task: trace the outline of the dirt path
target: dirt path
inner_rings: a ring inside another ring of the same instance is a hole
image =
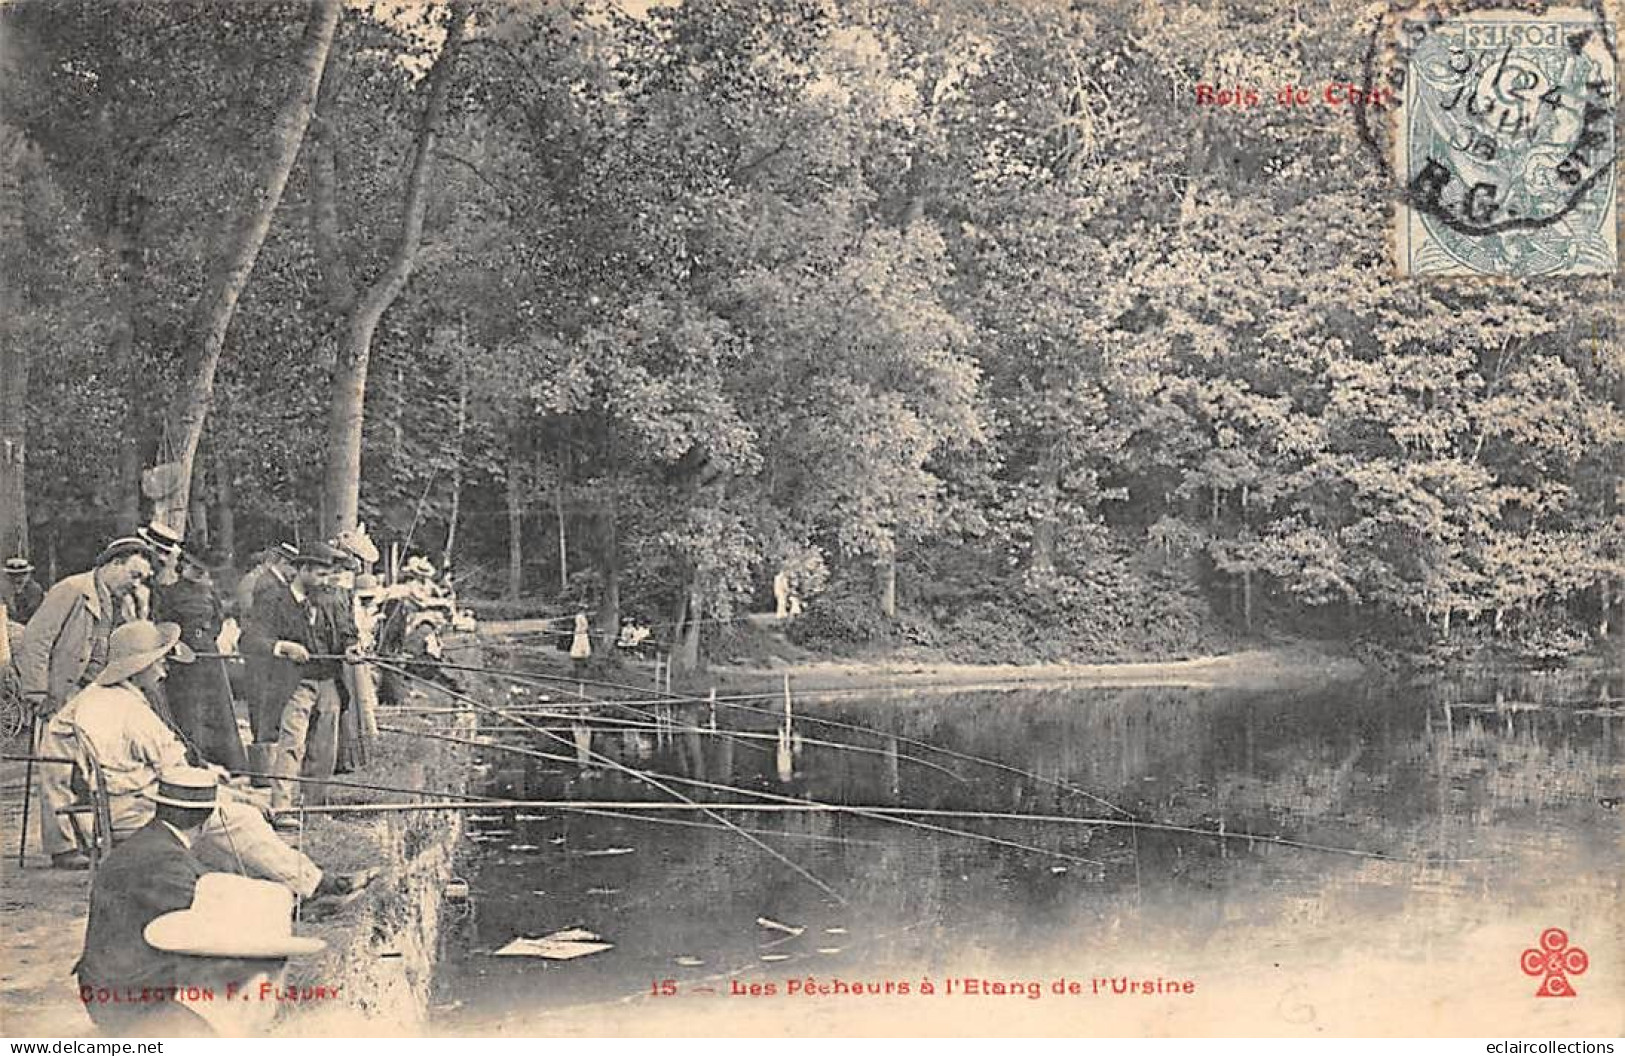
[[[0,762],[0,936],[0,1035],[15,1037],[69,1037],[90,1035],[94,1030],[77,998],[76,983],[69,972],[81,952],[88,904],[88,873],[52,871],[46,864],[39,849],[37,812],[30,822],[27,867],[19,871],[16,856],[24,770],[23,762]]]

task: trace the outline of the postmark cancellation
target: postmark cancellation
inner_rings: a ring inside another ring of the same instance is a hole
[[[1442,16],[1434,6],[1389,21],[1402,105],[1394,109],[1394,173],[1401,190],[1395,214],[1397,263],[1401,275],[1539,277],[1610,274],[1618,269],[1616,131],[1617,59],[1615,22],[1600,4],[1594,8],[1480,9]]]

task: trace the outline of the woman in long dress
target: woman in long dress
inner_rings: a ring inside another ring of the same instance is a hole
[[[574,630],[569,654],[576,667],[583,666],[591,655],[590,628],[590,621],[584,613],[577,613],[574,619]]]
[[[225,660],[205,655],[190,664],[171,664],[164,692],[177,727],[205,761],[215,763],[235,773],[247,769],[246,756],[238,726]],[[179,577],[173,583],[157,585],[153,595],[153,619],[178,623],[182,630],[181,640],[198,653],[216,654],[223,620],[223,610],[207,567],[187,557],[180,562]]]

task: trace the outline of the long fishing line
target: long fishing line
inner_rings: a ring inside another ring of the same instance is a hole
[[[736,824],[708,810],[651,776],[589,749],[579,749],[586,755],[600,759],[605,764],[699,809],[720,823],[732,829],[745,839],[765,851],[841,904],[846,904],[846,900],[821,879],[757,837],[740,829]],[[501,710],[394,665],[379,663],[381,667],[440,690],[481,710],[488,711],[503,717]],[[574,748],[574,743],[547,730],[514,717],[510,720],[533,729],[554,740]]]
[[[891,737],[902,743],[921,748],[964,761],[986,766],[1023,777],[1083,797],[1117,812],[1126,818],[1135,819],[1136,815],[1111,801],[1062,780],[1048,777],[992,759],[936,745],[929,742],[863,725],[803,714],[801,721],[883,737]],[[529,671],[518,671],[441,662],[433,662],[438,666],[548,686],[573,683],[603,688],[645,691],[645,687]],[[774,699],[778,694],[751,694],[731,698],[717,697],[717,703],[730,708],[758,714],[773,714],[767,709],[751,707],[733,702],[744,699]],[[693,704],[709,703],[710,698],[665,694],[662,701]],[[859,692],[855,689],[842,692]]]
[[[889,817],[896,811],[880,811],[865,807],[842,807],[846,812],[906,827],[952,835],[1079,863],[1104,867],[1104,862],[977,832],[956,829],[915,820],[909,817]],[[806,807],[818,807],[826,805],[815,801],[670,774],[655,773],[660,779],[694,787],[763,799],[776,804]],[[481,744],[482,747],[493,747],[549,761],[575,763],[575,758],[516,746]]]
[[[723,737],[729,739],[741,738],[749,740],[776,740],[778,735],[773,733],[742,731],[722,731],[696,725],[663,723],[656,721],[641,721],[605,716],[591,716],[586,721],[610,724],[633,729],[664,729],[680,732]],[[802,744],[886,757],[893,755],[885,749],[867,747],[807,737],[798,734]],[[963,776],[937,764],[901,753],[895,753],[896,757],[939,772],[962,784],[969,784]],[[572,716],[532,712],[528,714],[533,717],[573,720]],[[762,745],[746,744],[752,748],[765,750]]]

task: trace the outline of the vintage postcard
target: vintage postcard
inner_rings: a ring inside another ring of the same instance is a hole
[[[1611,1039],[1625,1029],[1625,297],[1618,286],[1618,19],[1612,2],[1157,0],[0,0],[0,1032],[12,1038],[1118,1037],[1483,1038],[1513,1056],[1531,1039]]]

